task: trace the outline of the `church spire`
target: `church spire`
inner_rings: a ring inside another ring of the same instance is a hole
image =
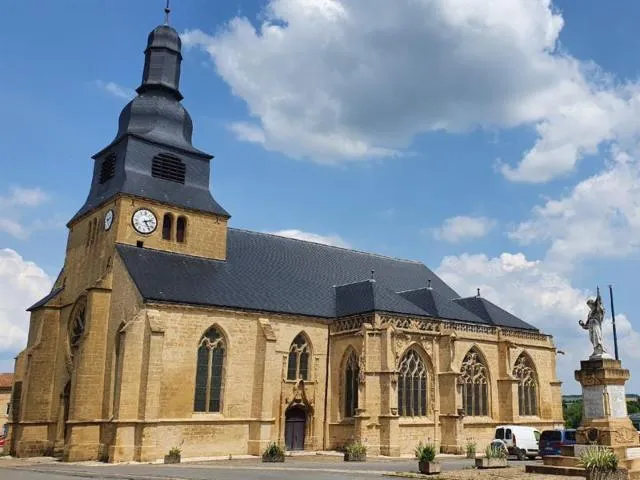
[[[179,91],[180,71],[182,58],[181,51],[181,40],[176,30],[169,25],[169,15],[170,9],[168,0],[165,9],[165,24],[157,27],[149,34],[145,54],[145,60],[142,83],[136,91],[140,94],[152,90],[163,90],[171,94],[179,101],[183,98]]]

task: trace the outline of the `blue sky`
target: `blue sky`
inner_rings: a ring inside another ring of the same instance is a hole
[[[621,0],[615,10],[598,1],[503,0],[486,7],[480,0],[455,1],[301,0],[175,1],[171,21],[185,41],[181,89],[195,124],[194,145],[213,154],[212,189],[215,197],[231,214],[233,227],[292,235],[425,262],[465,297],[480,287],[484,296],[553,334],[561,351],[558,370],[567,394],[578,391],[572,371],[588,350],[587,337],[575,325],[586,313],[585,296],[614,283],[624,365],[633,370],[629,390],[640,391],[640,355],[631,347],[640,340],[633,286],[639,262],[640,194],[637,138],[640,131],[639,39],[636,33],[640,4]],[[23,345],[27,318],[21,311],[46,290],[62,265],[66,240],[65,223],[82,204],[88,192],[93,154],[110,142],[116,132],[117,116],[140,81],[147,32],[163,20],[163,0],[94,2],[25,0],[3,4],[5,23],[0,35],[4,73],[0,78],[2,173],[0,182],[0,274],[0,326],[11,333],[0,345],[0,370],[11,368],[11,359]]]

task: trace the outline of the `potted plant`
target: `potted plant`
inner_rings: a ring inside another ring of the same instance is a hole
[[[593,447],[585,449],[580,456],[579,465],[584,468],[586,472],[587,480],[612,480],[618,477],[618,459],[615,453],[610,449],[602,446],[594,445]]]
[[[466,458],[472,459],[476,459],[476,454],[477,444],[472,438],[468,439],[467,440],[465,447],[466,454]]]
[[[359,441],[355,441],[346,445],[344,452],[344,461],[366,461],[367,448],[364,444]]]
[[[480,469],[493,468],[502,468],[507,467],[507,452],[503,445],[495,444],[489,444],[485,450],[485,458],[476,458],[475,463],[476,467]]]
[[[435,462],[436,450],[436,446],[432,443],[423,444],[420,442],[415,449],[415,454],[418,461],[419,472],[423,474],[436,474],[441,472],[441,465],[439,462]]]
[[[181,450],[179,447],[175,446],[169,450],[169,454],[164,456],[164,464],[175,464],[180,463],[181,459]]]
[[[268,443],[268,445],[262,455],[262,462],[285,462],[285,454],[284,449],[274,442]]]

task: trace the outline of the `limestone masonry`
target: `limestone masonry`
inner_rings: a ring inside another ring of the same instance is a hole
[[[528,424],[542,429],[562,425],[560,382],[556,378],[556,350],[551,337],[479,296],[462,298],[423,264],[228,227],[230,215],[215,201],[209,189],[210,156],[191,144],[192,123],[179,91],[181,44],[177,31],[163,24],[149,34],[142,83],[137,96],[121,111],[116,139],[94,156],[95,165],[88,198],[70,222],[64,266],[50,294],[32,307],[28,343],[16,360],[6,449],[16,456],[57,455],[67,460],[148,461],[160,458],[177,445],[187,457],[261,453],[271,440],[294,450],[336,449],[356,439],[367,444],[370,454],[396,455],[412,452],[418,441],[435,441],[444,452],[459,452],[471,438],[483,449],[498,424]]]

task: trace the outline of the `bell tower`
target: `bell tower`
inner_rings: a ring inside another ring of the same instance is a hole
[[[219,260],[226,259],[226,226],[230,215],[217,203],[209,189],[210,163],[213,156],[194,147],[192,143],[193,120],[181,102],[183,97],[179,89],[182,57],[181,52],[181,40],[176,30],[169,25],[167,7],[165,24],[156,27],[148,36],[141,84],[137,89],[137,96],[124,107],[119,118],[117,133],[113,141],[93,156],[95,162],[90,191],[84,204],[69,222],[70,234],[70,245],[82,245],[82,238],[72,239],[77,236],[87,238],[87,245],[107,233],[111,240],[106,242],[104,248],[120,243]]]

